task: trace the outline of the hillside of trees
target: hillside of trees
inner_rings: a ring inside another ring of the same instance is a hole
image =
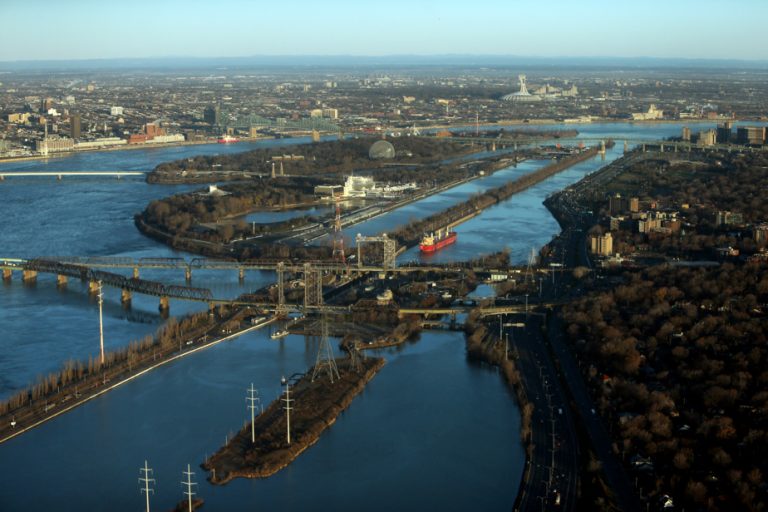
[[[680,268],[661,266],[626,275],[625,283],[611,290],[595,293],[565,307],[564,319],[601,413],[610,424],[617,447],[645,494],[653,500],[667,494],[674,499],[676,510],[765,510],[768,503],[765,474],[768,470],[768,269],[764,266],[724,264],[717,268]]]

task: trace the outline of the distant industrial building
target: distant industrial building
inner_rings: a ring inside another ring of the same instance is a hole
[[[31,116],[31,114],[27,112],[22,113],[13,113],[7,115],[7,120],[9,123],[20,124],[24,124],[28,122]]]
[[[35,142],[35,149],[42,155],[47,155],[53,153],[66,152],[74,150],[74,140],[67,138],[47,137],[43,139]]]
[[[765,143],[766,137],[766,128],[764,127],[748,126],[750,127],[738,127],[736,133],[736,142],[740,144],[753,145],[761,145]]]
[[[649,108],[647,112],[635,113],[631,114],[633,120],[658,120],[663,118],[663,111],[656,108],[655,104],[650,104]]]
[[[613,242],[611,233],[609,232],[602,235],[590,235],[590,253],[601,256],[611,256],[613,253]]]

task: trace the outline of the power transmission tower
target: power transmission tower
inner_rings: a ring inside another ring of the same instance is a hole
[[[255,443],[255,431],[254,420],[255,412],[257,409],[262,413],[262,408],[260,400],[258,396],[258,391],[254,387],[252,382],[250,387],[247,391],[249,393],[245,400],[248,402],[247,408],[250,409],[251,415],[251,431],[252,443]]]
[[[293,408],[291,404],[294,400],[290,398],[290,385],[289,380],[284,377],[281,378],[281,383],[285,385],[285,398],[280,398],[284,403],[283,407],[286,412],[286,436],[287,444],[290,445],[291,443],[290,428],[290,413]]]
[[[150,501],[149,497],[150,493],[154,493],[154,489],[149,486],[155,484],[155,479],[151,477],[152,469],[148,467],[148,463],[145,459],[145,464],[143,468],[140,468],[140,472],[139,483],[144,485],[143,486],[140,491],[146,495],[146,512],[150,512]]]
[[[198,484],[192,481],[192,479],[195,475],[195,473],[191,471],[190,465],[188,463],[187,470],[183,472],[186,478],[187,479],[181,482],[187,489],[183,492],[183,495],[187,496],[188,506],[188,511],[192,512],[193,508],[193,497],[195,493],[192,488]]]
[[[332,241],[332,259],[339,262],[343,265],[346,264],[341,218],[341,194],[334,194],[335,208],[335,216],[334,231]]]
[[[356,340],[348,345],[347,348],[350,358],[350,366],[353,372],[360,373],[362,370],[362,360],[364,359],[364,355],[360,349],[360,343]]]
[[[524,284],[528,285],[529,281],[533,284],[534,279],[533,272],[533,268],[536,264],[536,260],[535,249],[531,248],[530,254],[528,259],[527,266],[524,278]]]
[[[103,295],[102,282],[100,279],[98,282],[98,294],[99,316],[99,323],[100,345],[100,360],[102,367],[105,363],[104,343],[103,324]]]
[[[334,376],[338,381],[340,377],[334,357],[333,350],[330,343],[328,333],[328,327],[327,318],[323,317],[322,322],[322,337],[319,345],[315,364],[313,370],[311,381],[314,382],[315,379],[322,370],[326,370],[328,374],[331,383],[334,383]]]

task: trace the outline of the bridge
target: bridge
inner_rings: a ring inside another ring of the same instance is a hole
[[[55,177],[60,180],[64,177],[77,176],[86,176],[90,177],[97,176],[106,176],[120,178],[128,176],[143,176],[147,173],[136,171],[67,171],[51,172],[47,171],[41,172],[15,171],[10,171],[6,172],[0,172],[0,182],[7,177]]]
[[[705,146],[687,141],[677,141],[637,138],[613,139],[624,144],[624,152],[628,151],[630,145],[638,146],[643,151],[658,151],[663,152],[668,151],[677,152],[710,151],[743,152],[768,151],[768,146],[753,147],[734,144],[717,144]],[[474,136],[451,136],[443,139],[458,142],[469,142],[489,145],[494,152],[497,147],[506,148],[512,147],[516,149],[520,146],[550,145],[555,141],[564,145],[579,143],[587,145],[604,144],[610,137],[599,138],[593,137],[555,137],[523,138],[517,139],[493,138]]]

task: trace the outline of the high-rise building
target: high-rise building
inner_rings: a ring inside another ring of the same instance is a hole
[[[683,127],[682,132],[682,140],[685,141],[690,141],[691,139],[691,129],[688,127]]]
[[[81,136],[81,118],[79,114],[71,114],[70,119],[70,135],[72,139],[79,139]]]
[[[736,140],[739,144],[760,145],[764,144],[766,137],[766,131],[765,127],[750,126],[746,127],[737,127]]]
[[[613,254],[612,241],[612,236],[610,232],[608,232],[603,235],[592,235],[590,238],[590,248],[592,253],[602,256],[610,256]]]
[[[220,125],[221,118],[219,105],[207,106],[204,111],[203,116],[205,122],[214,126]]]
[[[729,120],[718,126],[716,132],[716,142],[719,144],[726,144],[731,142],[732,134],[732,124]]]

